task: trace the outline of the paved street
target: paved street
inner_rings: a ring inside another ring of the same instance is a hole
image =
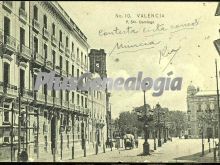
[[[118,150],[109,151],[105,153],[101,153],[97,155],[91,155],[86,157],[74,159],[75,160],[67,160],[65,161],[84,162],[195,162],[199,161],[201,153],[201,139],[185,139],[173,138],[173,142],[169,141],[166,143],[161,146],[163,147],[157,147],[157,150],[153,152],[152,150],[153,148],[153,140],[149,140],[151,151],[151,155],[147,156],[141,156],[142,152],[142,145],[139,145],[139,148],[137,148],[130,150],[126,150],[121,148]],[[205,141],[205,153],[208,153],[208,143],[206,138]],[[143,144],[144,141],[141,139],[139,144]],[[211,144],[211,149],[212,147],[212,142]]]

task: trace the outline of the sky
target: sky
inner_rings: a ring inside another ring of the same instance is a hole
[[[205,2],[81,2],[69,2],[59,2],[64,9],[87,37],[91,49],[104,49],[107,54],[107,75],[112,78],[121,77],[127,78],[130,77],[136,77],[139,71],[143,71],[143,78],[150,77],[155,81],[159,77],[171,78],[171,82],[176,77],[182,77],[182,81],[181,90],[175,91],[167,90],[159,97],[152,96],[154,89],[146,91],[146,102],[152,107],[159,103],[163,107],[167,107],[171,110],[187,111],[187,105],[186,98],[188,85],[192,84],[202,90],[216,90],[215,71],[215,59],[217,59],[220,69],[220,58],[214,46],[213,41],[219,38],[220,17],[215,16],[217,6],[217,2],[203,3]],[[125,111],[130,111],[134,108],[144,104],[143,95],[143,91],[139,90],[135,91],[118,91],[112,90],[111,104],[112,116],[114,118],[118,117],[119,113]],[[174,74],[168,76],[169,71]]]

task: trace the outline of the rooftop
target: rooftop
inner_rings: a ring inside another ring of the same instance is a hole
[[[196,96],[216,96],[217,94],[216,90],[202,90],[198,91],[195,95]]]

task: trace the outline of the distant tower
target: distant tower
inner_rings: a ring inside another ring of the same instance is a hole
[[[89,54],[90,68],[90,72],[93,73],[97,73],[99,74],[101,78],[107,77],[106,64],[106,54],[104,50],[105,49],[96,50],[98,49],[91,49]]]

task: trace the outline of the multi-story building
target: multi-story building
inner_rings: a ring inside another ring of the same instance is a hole
[[[187,115],[188,121],[187,119],[188,127],[188,133],[187,133],[190,138],[201,138],[203,132],[204,137],[213,136],[213,135],[217,136],[218,132],[217,125],[217,113],[218,115],[217,106],[217,98],[216,91],[203,91],[198,89],[200,88],[196,88],[192,85],[189,85],[187,89]],[[201,115],[204,119],[202,120]],[[206,121],[208,120],[209,122]]]
[[[105,129],[106,102],[105,97],[105,92],[101,93],[98,91],[87,92],[62,90],[58,91],[47,89],[47,85],[42,86],[38,91],[33,91],[36,78],[39,72],[45,72],[56,71],[56,76],[71,77],[78,77],[89,70],[89,64],[91,61],[88,57],[89,46],[85,35],[57,2],[35,1],[31,2],[27,1],[1,1],[0,20],[0,51],[0,97],[1,101],[0,106],[0,160],[9,160],[12,154],[12,159],[17,159],[17,154],[25,150],[30,158],[51,161],[54,153],[56,159],[68,159],[80,156],[84,156],[89,152],[95,153],[96,143],[100,146],[106,137],[103,129],[102,134],[98,131],[92,128],[96,127]]]

